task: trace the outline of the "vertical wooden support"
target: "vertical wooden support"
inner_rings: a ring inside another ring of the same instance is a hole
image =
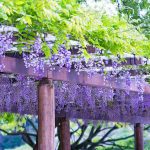
[[[38,126],[38,150],[53,150],[55,149],[54,145],[55,141],[55,109],[54,92],[54,88],[52,82],[52,80],[48,80],[47,78],[43,78],[40,82],[38,92],[39,99],[38,110],[39,123]]]
[[[70,139],[70,131],[69,120],[65,118],[60,118],[60,123],[59,127],[60,135],[60,149],[63,150],[71,150]]]
[[[36,143],[33,148],[33,150],[38,150],[38,135],[36,138]]]
[[[34,150],[38,150],[38,145],[36,143],[33,149]]]
[[[144,150],[143,136],[143,128],[142,124],[138,123],[137,122],[134,126],[134,130],[135,140],[135,150]]]

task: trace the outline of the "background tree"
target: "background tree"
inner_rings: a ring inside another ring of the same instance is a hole
[[[117,2],[119,11],[121,15],[126,15],[128,19],[129,22],[136,26],[138,30],[140,30],[145,34],[147,38],[150,38],[150,1],[148,0],[113,0],[113,2]]]
[[[71,149],[74,150],[89,150],[94,149],[101,150],[105,149],[109,150],[110,149],[121,150],[123,149],[130,150],[134,149],[134,140],[133,125],[124,124],[118,123],[107,123],[103,122],[94,124],[92,123],[86,123],[81,120],[77,120],[73,122],[71,120],[70,123],[71,145]],[[16,126],[13,130],[8,128],[6,129],[2,128],[0,129],[1,133],[6,134],[4,135],[9,135],[13,136],[20,135],[24,141],[26,143],[31,147],[34,149],[37,139],[37,117],[36,117],[27,116],[22,119],[24,120],[25,118],[26,122],[27,123],[23,123],[24,121],[21,123],[17,122],[14,118],[13,122],[15,122]],[[150,126],[146,125],[144,126],[144,130],[145,140],[147,136],[148,137]],[[59,135],[59,130],[57,130],[56,135],[57,142],[56,149],[60,150]],[[3,123],[3,127],[4,126],[8,124],[13,121],[8,120],[10,121],[8,122]],[[10,114],[9,113],[5,119],[9,117],[12,115]],[[150,145],[146,143],[145,148],[150,146]],[[12,116],[16,116],[13,113]],[[17,129],[17,126],[19,126],[19,129]]]

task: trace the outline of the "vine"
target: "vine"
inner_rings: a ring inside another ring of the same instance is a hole
[[[42,50],[46,57],[51,57],[51,55],[58,53],[59,47],[60,45],[64,44],[66,49],[70,49],[70,40],[74,40],[79,42],[82,46],[81,50],[86,59],[90,59],[90,54],[87,53],[86,50],[87,45],[92,45],[100,49],[104,49],[104,55],[113,55],[129,53],[133,53],[135,54],[149,57],[150,55],[149,51],[150,47],[150,43],[148,39],[142,34],[136,30],[135,26],[128,23],[125,18],[119,18],[118,14],[108,15],[105,11],[95,10],[91,8],[88,4],[84,3],[79,4],[76,0],[59,0],[55,1],[51,0],[35,0],[15,0],[11,1],[7,0],[1,0],[0,5],[0,20],[1,24],[16,27],[19,31],[14,33],[18,43],[17,46],[21,54],[25,45],[30,52],[30,47],[34,42],[36,37],[40,35],[42,42]],[[52,47],[53,48],[49,48],[44,38],[44,34],[50,34],[56,37],[56,39]]]

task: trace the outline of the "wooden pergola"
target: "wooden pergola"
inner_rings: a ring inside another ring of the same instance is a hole
[[[38,115],[39,119],[38,134],[38,145],[36,145],[35,149],[42,150],[54,150],[55,143],[54,138],[55,140],[55,123],[56,119],[55,108],[55,97],[54,92],[55,88],[53,84],[53,81],[57,80],[58,81],[63,81],[77,84],[86,85],[94,87],[100,87],[109,88],[110,84],[106,84],[104,81],[104,77],[99,75],[98,73],[93,75],[89,78],[87,73],[85,72],[81,72],[78,76],[78,73],[74,70],[72,69],[69,73],[65,67],[63,68],[56,67],[56,69],[52,71],[45,67],[45,72],[44,70],[42,81],[41,79],[38,88]],[[5,67],[1,69],[1,73],[10,74],[18,74],[26,76],[35,77],[39,77],[38,73],[34,72],[33,68],[26,68],[22,59],[10,57],[7,56],[5,57],[0,58],[0,63],[5,65]],[[60,117],[58,126],[60,130],[60,134],[61,142],[60,140],[62,150],[71,150],[70,141],[70,140],[69,117],[65,116]],[[143,150],[143,129],[142,124],[137,122],[134,126],[135,138],[135,149],[138,150]],[[114,89],[125,90],[125,84],[123,81],[122,83],[119,87],[117,86],[115,80],[111,80],[111,89],[112,87]],[[136,87],[134,82],[132,82],[130,87],[130,91],[133,92],[138,93],[138,88]],[[150,87],[148,84],[144,86],[144,94],[149,95],[150,95]],[[127,63],[132,62],[132,58],[128,58],[126,62]],[[139,65],[141,63],[139,59],[138,58],[137,62]],[[93,119],[95,118],[90,118]]]

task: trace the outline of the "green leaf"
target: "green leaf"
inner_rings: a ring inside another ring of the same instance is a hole
[[[32,20],[31,20],[30,16],[24,16],[23,18],[24,22],[30,25],[32,24]]]
[[[86,49],[84,49],[82,51],[84,56],[85,56],[87,62],[91,57],[92,56],[88,53]]]
[[[24,30],[26,26],[25,24],[17,24],[16,27],[20,32],[24,31]]]
[[[15,3],[17,5],[21,5],[25,3],[25,1],[21,0],[16,0]]]
[[[22,49],[24,46],[24,44],[18,44],[17,47],[19,51],[19,55],[20,54],[22,53]]]
[[[47,59],[48,58],[52,55],[51,54],[50,49],[45,41],[43,44],[42,42],[42,50],[44,53]]]

